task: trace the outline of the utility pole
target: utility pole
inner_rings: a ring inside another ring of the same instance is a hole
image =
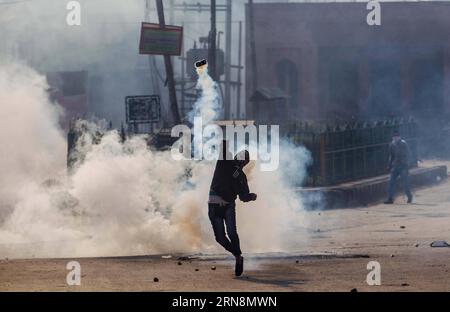
[[[236,114],[238,119],[242,118],[241,117],[241,79],[242,55],[242,21],[239,21],[239,40],[238,61],[238,65],[237,94],[236,104],[237,108],[237,112]]]
[[[174,4],[175,6],[174,0],[170,0],[169,2],[170,8],[169,19],[169,23],[173,25],[174,23],[175,18],[174,13],[175,13],[174,8]]]
[[[216,32],[217,34],[216,25],[216,2],[215,0],[211,0],[210,8],[211,12],[211,27],[209,35],[209,49],[208,53],[209,73],[212,79],[215,81],[217,80],[216,71]]]
[[[225,108],[225,119],[229,119],[231,115],[231,82],[230,84],[231,78],[231,56],[232,34],[232,7],[231,0],[227,0],[226,5],[227,5],[226,18],[226,26],[225,37],[226,35],[225,42],[226,40],[225,47],[225,104],[224,102]]]
[[[155,80],[153,75],[154,75],[152,66],[153,62],[152,63],[154,55],[148,55],[148,58],[151,76],[152,86],[152,90],[153,94],[157,94],[160,92],[156,92],[157,88],[157,83],[158,83],[156,79]],[[144,21],[149,22],[150,20],[150,0],[146,0],[145,3],[145,12]],[[153,133],[153,123],[151,123],[151,127],[150,132]],[[124,132],[123,124],[121,130],[123,130]],[[124,136],[123,136],[122,140],[125,141]]]
[[[201,13],[205,11],[209,11],[211,16],[211,26],[208,38],[208,59],[210,76],[218,83],[224,83],[225,88],[224,97],[224,117],[229,118],[231,114],[231,94],[233,85],[238,85],[238,90],[241,86],[236,82],[232,81],[231,75],[233,68],[238,68],[240,72],[242,66],[231,65],[232,33],[232,0],[225,0],[223,4],[217,4],[215,0],[211,0],[209,4],[203,4],[199,2],[195,4],[188,4],[184,1],[183,4],[174,4],[174,10],[176,11]],[[220,81],[220,76],[218,75],[217,60],[216,53],[214,53],[219,47],[216,41],[217,36],[216,21],[217,12],[224,12],[226,17],[225,26],[225,77],[224,81]],[[182,57],[182,62],[184,61]]]
[[[175,124],[180,124],[181,120],[178,108],[175,84],[174,73],[170,55],[164,55],[164,59],[167,78],[168,87],[169,91],[169,96],[172,114],[173,116],[173,120]],[[156,0],[156,4],[158,15],[160,28],[165,29],[165,21],[163,4],[162,0]]]
[[[255,36],[254,13],[253,0],[248,0],[248,12],[249,28],[250,46],[252,74],[252,92],[256,91],[258,87],[258,74],[257,70],[256,51]],[[253,104],[252,115],[253,118],[258,118],[258,103],[256,102]]]

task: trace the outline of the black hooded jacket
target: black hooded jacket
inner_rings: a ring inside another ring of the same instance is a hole
[[[210,194],[218,195],[224,200],[230,203],[234,202],[238,195],[241,201],[246,202],[250,201],[254,199],[251,193],[250,194],[246,175],[239,166],[239,162],[235,160],[227,160],[226,155],[226,148],[222,147],[223,157],[217,161],[210,189]]]

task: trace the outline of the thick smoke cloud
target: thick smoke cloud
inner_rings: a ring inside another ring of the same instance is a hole
[[[44,77],[24,65],[2,65],[0,69],[0,100],[2,107],[1,141],[0,216],[0,257],[49,257],[127,255],[181,252],[221,252],[215,242],[207,214],[207,199],[210,180],[214,167],[212,162],[181,161],[175,162],[170,158],[170,152],[153,151],[148,148],[144,137],[135,137],[122,144],[117,131],[106,131],[98,145],[86,145],[84,161],[77,164],[70,175],[66,169],[66,143],[63,134],[58,127],[58,119],[62,111],[54,104],[49,102],[46,92],[47,86]],[[284,171],[260,172],[253,163],[247,167],[250,188],[258,194],[258,201],[250,204],[238,203],[238,224],[246,252],[257,251],[282,251],[306,240],[295,230],[304,223],[300,199],[290,189],[291,185]],[[308,154],[302,149],[294,151],[295,157],[287,157],[284,168],[298,173],[297,182],[304,177]],[[101,130],[92,125],[94,131]]]
[[[160,88],[153,87],[149,65],[149,58],[138,54],[140,23],[145,20],[144,0],[117,1],[99,0],[94,1],[80,0],[81,8],[81,26],[68,26],[66,20],[68,12],[66,6],[69,1],[57,0],[32,0],[13,4],[1,5],[0,18],[0,32],[2,40],[0,47],[0,55],[11,55],[25,61],[33,68],[43,74],[56,71],[88,71],[88,83],[89,105],[90,114],[113,121],[113,125],[118,129],[124,118],[124,97],[131,95],[142,95],[152,93],[163,93],[163,103],[167,103],[165,89],[162,82],[156,83]],[[156,63],[162,71],[162,58],[157,58]]]
[[[103,125],[87,123],[86,143],[90,134],[99,131],[104,133],[99,144],[79,146],[85,157],[69,174],[66,168],[67,145],[66,135],[59,127],[59,119],[65,112],[49,100],[45,73],[51,71],[88,70],[90,77],[99,78],[91,92],[90,110],[99,117],[114,121],[115,127],[123,119],[124,111],[123,99],[127,95],[148,94],[151,85],[148,58],[137,54],[140,22],[144,19],[144,1],[112,1],[108,0],[82,1],[82,27],[68,27],[66,23],[66,1],[32,0],[16,4],[3,5],[0,14],[0,58],[0,172],[0,257],[60,257],[126,255],[183,252],[223,252],[215,242],[207,214],[207,198],[215,163],[204,161],[173,161],[169,152],[154,151],[148,148],[144,137],[135,137],[122,144],[117,131],[106,131]],[[237,203],[238,224],[244,251],[282,251],[306,240],[297,230],[305,222],[300,198],[289,189],[304,178],[309,156],[304,149],[287,146],[281,150],[282,164],[277,172],[260,172],[254,162],[247,167],[250,189],[258,195],[258,201],[250,204]],[[186,37],[189,42],[206,33],[191,34],[187,30]],[[218,112],[218,103],[206,101],[207,106]],[[205,96],[199,102],[205,107]],[[156,21],[153,10],[151,20]]]

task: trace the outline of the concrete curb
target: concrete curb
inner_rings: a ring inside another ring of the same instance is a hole
[[[379,202],[386,198],[389,179],[389,175],[383,175],[372,178],[346,183],[330,187],[306,188],[299,188],[295,190],[301,193],[304,205],[307,210],[328,209],[349,208],[365,206]],[[428,168],[415,168],[410,170],[410,183],[413,190],[423,187],[432,186],[440,183],[448,178],[446,166],[437,166]],[[402,185],[398,181],[397,188],[397,196],[403,194]]]

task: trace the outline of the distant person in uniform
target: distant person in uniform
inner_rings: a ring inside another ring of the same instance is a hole
[[[242,169],[248,164],[250,159],[249,152],[245,150],[238,153],[234,158],[228,153],[226,141],[222,141],[221,156],[217,161],[212,181],[210,188],[208,206],[208,213],[213,229],[216,241],[228,251],[233,254],[236,260],[235,269],[235,275],[240,276],[243,271],[244,259],[241,251],[239,238],[236,227],[235,201],[238,195],[240,200],[244,202],[254,201],[257,197],[255,193],[250,193],[246,176]]]
[[[413,198],[412,194],[410,190],[409,177],[410,151],[409,147],[405,140],[401,138],[399,132],[394,132],[392,141],[389,147],[389,157],[388,168],[390,172],[390,179],[388,189],[388,197],[384,204],[393,204],[394,200],[396,184],[397,179],[400,175],[404,190],[407,197],[407,203],[412,203]]]

